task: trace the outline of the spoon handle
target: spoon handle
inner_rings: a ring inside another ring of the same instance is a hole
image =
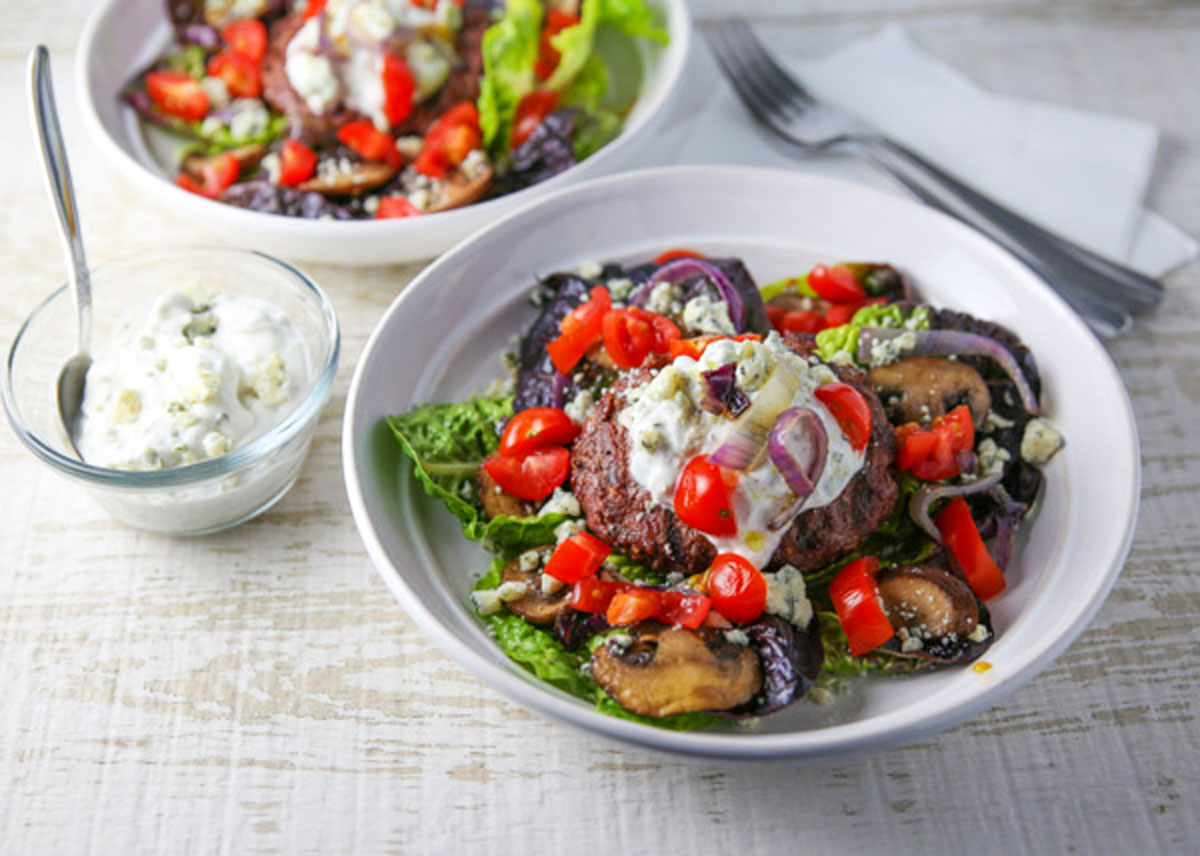
[[[92,308],[92,292],[83,244],[73,186],[55,102],[50,70],[50,56],[45,46],[39,45],[30,54],[28,75],[34,124],[44,161],[48,187],[59,221],[62,244],[68,258],[71,286],[79,320],[79,353],[89,352]]]

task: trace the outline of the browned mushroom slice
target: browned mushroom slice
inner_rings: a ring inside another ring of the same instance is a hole
[[[817,301],[810,297],[793,291],[786,291],[772,297],[766,301],[766,306],[786,312],[793,311],[809,311],[815,308]]]
[[[395,171],[385,164],[369,162],[352,164],[349,169],[339,170],[323,175],[318,175],[298,185],[298,190],[316,192],[331,196],[342,196],[357,195],[381,186],[386,183],[395,175]]]
[[[490,166],[486,166],[470,176],[465,175],[460,169],[450,174],[438,184],[430,203],[424,213],[432,213],[465,206],[478,201],[486,191],[492,180],[493,174]]]
[[[545,594],[541,588],[542,575],[537,568],[526,570],[521,568],[521,557],[519,556],[506,565],[502,573],[501,583],[510,582],[518,582],[526,584],[526,592],[519,598],[506,602],[507,608],[532,624],[545,625],[553,623],[557,617],[567,611],[572,593],[572,586],[561,585],[554,594]],[[541,563],[552,550],[549,545],[538,549]]]
[[[237,160],[242,169],[253,166],[260,162],[267,152],[266,146],[259,144],[248,144],[243,146],[236,147],[215,155],[207,155],[192,154],[185,157],[181,164],[181,170],[196,181],[203,181],[205,169],[214,166],[228,154],[232,154]]]
[[[490,475],[482,465],[477,472],[477,477],[480,501],[486,516],[492,518],[501,515],[517,517],[527,517],[535,513],[536,509],[534,505],[515,496],[503,490]]]
[[[934,565],[894,566],[880,572],[876,578],[884,606],[893,627],[916,639],[937,640],[949,638],[968,638],[974,633],[979,622],[979,612],[976,598],[966,583],[957,577]]]
[[[890,364],[872,368],[868,375],[893,420],[898,423],[917,422],[926,427],[959,404],[967,404],[975,424],[981,424],[987,415],[991,402],[987,384],[974,368],[960,361],[926,357],[910,357]]]
[[[728,642],[719,631],[698,631],[647,624],[632,629],[633,642],[623,649],[611,641],[596,647],[591,662],[593,678],[626,710],[645,716],[660,717],[693,711],[726,710],[747,703],[759,690],[763,681],[759,656],[749,647]]]

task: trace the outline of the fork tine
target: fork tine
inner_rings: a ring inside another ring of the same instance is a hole
[[[816,100],[787,69],[783,68],[769,52],[745,19],[741,17],[732,17],[722,23],[733,40],[734,47],[757,72],[760,78],[770,84],[780,97],[793,104],[801,111],[816,104]]]
[[[742,101],[758,119],[770,127],[778,126],[780,120],[779,111],[786,110],[787,106],[771,88],[764,85],[761,75],[751,67],[746,58],[732,43],[732,33],[721,25],[707,30],[706,35],[715,56],[725,72],[727,78],[734,87]]]

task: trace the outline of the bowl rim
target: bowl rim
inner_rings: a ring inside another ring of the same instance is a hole
[[[325,238],[348,234],[346,229],[356,229],[355,237],[395,238],[397,234],[420,235],[460,219],[469,224],[469,218],[483,218],[485,223],[534,199],[520,196],[527,191],[551,192],[594,176],[633,141],[652,128],[679,89],[691,50],[693,19],[686,0],[661,0],[668,25],[672,20],[678,23],[663,51],[662,82],[633,123],[624,126],[620,135],[583,161],[558,174],[521,190],[471,205],[414,218],[329,220],[304,218],[250,210],[204,198],[179,187],[138,160],[110,134],[100,116],[89,80],[89,70],[95,54],[101,22],[125,0],[101,0],[92,10],[85,23],[75,55],[74,83],[85,127],[93,140],[98,140],[109,161],[130,180],[152,193],[159,204],[179,211],[182,217],[200,217],[208,221],[225,218],[228,228],[269,228],[290,239]]]
[[[588,732],[651,749],[704,757],[738,759],[820,758],[869,751],[920,738],[978,714],[1032,679],[1076,639],[1099,610],[1119,576],[1133,543],[1140,500],[1141,472],[1137,423],[1128,395],[1111,356],[1079,318],[1042,281],[999,245],[958,221],[910,200],[853,181],[797,171],[741,166],[682,165],[646,169],[577,184],[517,210],[463,241],[423,270],[383,313],[363,348],[347,393],[342,432],[343,475],[355,525],[379,574],[405,610],[442,649],[486,683],[523,706]],[[740,175],[771,179],[804,180],[849,192],[872,195],[885,205],[906,205],[915,216],[927,217],[1045,295],[1065,313],[1062,319],[1095,348],[1093,371],[1107,373],[1120,392],[1124,408],[1112,418],[1123,420],[1131,446],[1125,450],[1131,469],[1128,495],[1121,497],[1123,531],[1107,566],[1085,602],[1072,604],[1076,616],[1059,634],[1022,659],[1020,668],[1008,669],[967,698],[933,712],[886,711],[855,723],[841,723],[811,731],[795,731],[773,734],[733,734],[707,731],[677,732],[606,716],[532,678],[526,678],[497,664],[452,631],[411,588],[388,554],[372,520],[356,463],[362,463],[355,443],[371,426],[358,426],[357,414],[361,385],[372,354],[395,314],[423,296],[420,283],[437,279],[458,254],[471,251],[536,208],[558,205],[566,198],[646,184],[665,176],[691,181]]]
[[[328,354],[311,379],[307,391],[283,420],[250,442],[223,455],[193,464],[161,470],[122,470],[100,467],[61,453],[26,426],[16,399],[13,380],[15,357],[34,320],[56,300],[68,297],[69,285],[62,285],[37,304],[19,328],[7,355],[3,377],[3,404],[10,424],[23,444],[38,457],[64,474],[95,485],[129,489],[147,489],[193,483],[226,475],[265,457],[294,439],[322,408],[332,390],[340,357],[341,343],[340,326],[332,303],[314,280],[296,266],[261,251],[202,244],[189,244],[164,247],[114,258],[92,268],[92,275],[117,272],[149,262],[155,262],[186,253],[259,260],[280,270],[299,293],[314,301],[324,323],[323,330],[328,342]]]

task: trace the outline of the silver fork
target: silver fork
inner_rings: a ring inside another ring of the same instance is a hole
[[[1130,313],[1154,308],[1161,299],[1163,288],[1158,281],[1097,255],[1034,224],[953,177],[912,150],[870,128],[857,119],[815,99],[797,80],[774,60],[742,17],[713,22],[706,30],[707,41],[743,103],[761,123],[785,142],[808,154],[841,151],[859,156],[893,176],[922,201],[979,229],[1003,245],[1054,288],[1099,333],[1113,337],[1129,329]]]

